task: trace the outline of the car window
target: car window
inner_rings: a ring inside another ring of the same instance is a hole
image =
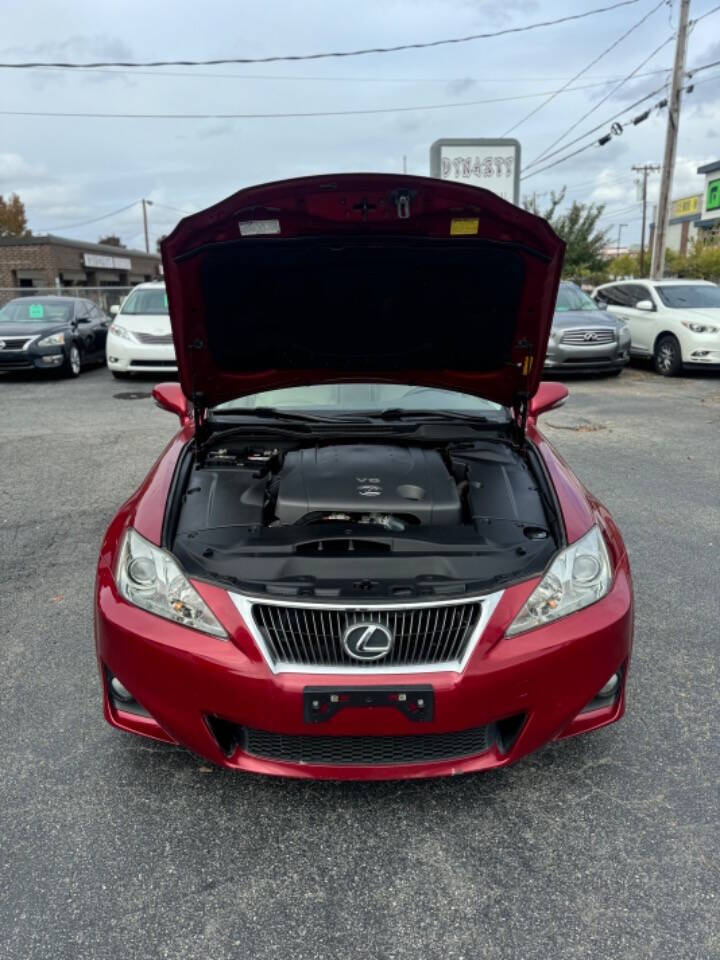
[[[103,312],[97,306],[93,304],[90,309],[90,315],[91,319],[96,320],[103,320],[104,316]]]
[[[624,288],[629,298],[629,306],[635,307],[638,302],[642,300],[649,300],[652,304],[653,300],[650,290],[646,286],[637,284],[630,284]]]
[[[77,319],[84,319],[88,317],[89,312],[88,307],[86,302],[81,300],[77,300],[75,307],[75,315]]]
[[[585,293],[578,287],[572,284],[564,284],[559,287],[555,311],[559,313],[573,311],[594,311],[598,310],[597,304]]]
[[[121,308],[121,313],[129,315],[169,315],[167,295],[163,288],[146,288],[133,290],[128,296]]]
[[[11,301],[0,310],[0,321],[39,323],[45,323],[59,321],[68,321],[72,315],[73,306],[72,301],[62,302],[24,298]]]
[[[626,307],[631,305],[629,293],[624,286],[615,285],[615,286],[606,287],[598,291],[596,295],[597,299],[611,306],[621,306]]]
[[[679,285],[661,285],[654,287],[663,305],[675,309],[720,308],[720,287],[709,284],[683,284]]]
[[[361,383],[341,383],[337,384],[318,384],[267,391],[222,403],[214,408],[214,412],[240,412],[257,407],[271,407],[278,410],[290,410],[324,412],[380,411],[391,407],[406,410],[445,410],[482,411],[483,415],[493,412],[502,413],[502,406],[492,401],[454,391],[408,384]]]

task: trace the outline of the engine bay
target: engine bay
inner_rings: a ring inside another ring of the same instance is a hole
[[[211,444],[201,463],[191,455],[178,481],[170,544],[190,575],[226,582],[250,592],[295,596],[340,597],[359,594],[386,597],[468,592],[542,571],[561,539],[553,495],[529,453],[499,439],[438,443],[339,441],[244,443],[240,437],[222,446]]]

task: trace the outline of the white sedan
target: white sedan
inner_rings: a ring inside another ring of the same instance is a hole
[[[720,286],[709,282],[698,280],[631,280],[602,285],[593,291],[593,296],[598,304],[626,322],[631,332],[631,356],[652,358],[657,372],[666,376],[677,375],[684,366],[720,368]]]
[[[132,290],[119,309],[113,308],[114,320],[108,331],[106,346],[107,365],[115,378],[127,378],[132,373],[163,373],[176,371],[177,367],[165,287],[163,282],[141,283]]]

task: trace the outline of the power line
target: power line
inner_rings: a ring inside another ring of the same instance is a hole
[[[533,77],[524,76],[486,77],[456,76],[452,77],[356,77],[321,75],[281,75],[226,73],[200,73],[196,71],[169,71],[157,72],[150,70],[132,70],[79,67],[80,75],[87,73],[109,76],[148,76],[156,79],[181,77],[196,79],[229,79],[247,81],[289,81],[295,84],[306,81],[317,81],[337,83],[399,83],[403,84],[436,83],[458,83],[469,82],[482,83],[561,82],[568,78],[555,76]],[[572,89],[583,89],[617,82],[623,78],[617,76],[598,77],[597,82]],[[62,72],[62,68],[49,67],[45,70],[39,67],[37,73],[55,75]],[[639,78],[666,72],[670,67],[638,74]]]
[[[440,110],[508,102],[546,96],[548,91],[538,92],[485,99],[453,102],[448,103],[332,111],[284,112],[274,113],[224,114],[215,113],[173,114],[81,112],[23,111],[0,111],[1,116],[34,117],[86,118],[103,119],[193,119],[197,120],[268,119],[309,118],[347,116],[430,110]],[[557,92],[571,92],[585,88],[579,86]]]
[[[529,119],[535,115],[551,102],[565,87],[569,86],[587,72],[603,58],[620,44],[625,39],[637,29],[654,13],[665,3],[665,0],[660,0],[657,4],[602,52],[597,56],[573,77],[560,91],[551,93],[549,97],[541,104],[514,124],[509,127],[502,136],[506,137]]]
[[[616,86],[597,102],[585,113],[568,128],[562,135],[557,138],[544,150],[536,157],[533,163],[540,160],[545,156],[556,146],[560,143],[585,120],[620,89],[624,84],[637,75],[639,70],[667,45],[674,38],[668,37],[653,51],[630,73],[624,78]]]
[[[622,134],[624,127],[619,123],[613,125],[607,133],[598,139],[593,140],[569,154],[565,155],[537,170],[533,170],[520,179],[524,180],[535,175],[546,171],[562,163],[595,146],[604,146],[616,136]],[[636,126],[647,119],[653,109],[662,109],[668,106],[668,102],[666,98],[659,101],[650,108],[628,121],[625,126],[632,124]],[[690,83],[682,89],[689,94],[697,84],[705,81],[699,81],[695,83]],[[621,116],[642,101],[638,102],[615,116]],[[707,78],[705,82],[720,79],[720,74]],[[645,100],[655,94],[651,94],[641,99]]]
[[[424,49],[453,44],[458,44],[528,31],[575,21],[635,4],[640,0],[622,0],[611,5],[593,9],[583,13],[567,15],[563,17],[490,32],[432,41],[408,43],[384,47],[368,48],[350,51],[322,52],[310,54],[278,55],[254,58],[221,58],[205,60],[175,60],[134,62],[120,61],[102,61],[81,63],[75,62],[53,62],[43,61],[8,63],[0,63],[0,68],[23,69],[49,66],[70,69],[94,67],[124,67],[205,66],[317,60],[399,52],[405,50]]]
[[[178,213],[185,215],[192,215],[193,211],[186,210],[153,200],[151,205],[162,208]]]
[[[51,233],[55,230],[67,230],[96,223],[109,218],[126,211],[137,205],[140,201],[136,200],[125,206],[111,212],[95,218],[72,224],[68,224],[40,229],[36,232],[41,233]]]
[[[547,160],[553,157],[601,129],[605,126],[659,93],[665,88],[664,84],[635,101],[630,105],[594,127],[557,149],[544,155],[542,159]],[[714,61],[691,69],[685,74],[690,78],[695,74],[719,65],[720,61]],[[525,165],[522,171],[523,174],[542,161],[537,159]],[[695,82],[694,86],[706,81],[701,80]],[[709,80],[716,79],[710,76]]]

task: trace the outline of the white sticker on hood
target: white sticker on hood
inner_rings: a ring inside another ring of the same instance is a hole
[[[239,221],[239,228],[241,236],[249,236],[260,235],[277,234],[281,233],[280,222],[276,219],[268,220]]]

